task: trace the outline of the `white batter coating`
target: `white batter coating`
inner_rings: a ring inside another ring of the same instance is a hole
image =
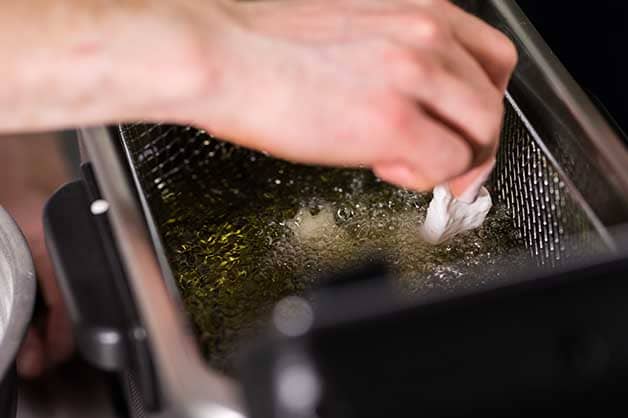
[[[423,239],[428,242],[435,245],[442,243],[460,233],[480,227],[483,223],[492,206],[492,200],[488,190],[484,187],[481,188],[477,197],[472,203],[466,203],[454,197],[447,186],[442,185],[436,187],[433,192],[433,198],[429,205],[425,222],[420,228],[420,232]]]
[[[325,205],[318,214],[312,215],[309,209],[305,208],[301,208],[298,212],[295,217],[287,221],[287,226],[292,230],[299,243],[305,243],[311,246],[325,246],[330,245],[333,241],[344,237],[345,231],[336,223],[333,210],[330,205]]]

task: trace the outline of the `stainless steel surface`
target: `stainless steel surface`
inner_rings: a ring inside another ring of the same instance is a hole
[[[617,133],[561,64],[514,2],[477,2],[478,14],[517,42],[520,60],[509,87],[509,92],[535,131],[536,135],[542,138],[543,152],[558,162],[564,175],[578,192],[581,201],[586,202],[589,210],[607,227],[625,223],[625,209],[628,204],[628,171],[626,165],[628,149]]]
[[[602,187],[603,183],[582,184],[577,177],[573,181],[563,167],[575,162],[577,167],[588,167],[582,156],[563,153],[556,156],[548,149],[542,137],[528,120],[511,95],[507,94],[506,113],[497,165],[490,182],[496,202],[508,207],[515,228],[521,236],[522,242],[538,265],[557,266],[569,259],[615,249],[614,241],[606,226],[579,191],[587,187]],[[216,145],[207,134],[191,127],[179,126],[138,124],[121,126],[120,133],[136,182],[157,250],[162,257],[162,264],[167,276],[172,276],[162,248],[160,225],[173,216],[172,207],[162,210],[164,195],[181,193],[186,185],[192,184],[198,193],[204,193],[206,186],[202,179],[216,174],[206,167],[216,158],[222,158],[216,150]],[[624,220],[628,222],[628,205],[624,205]],[[233,156],[233,164],[239,168],[240,160]],[[171,282],[172,293],[177,294],[176,285]],[[616,201],[607,206],[617,206]],[[597,172],[602,178],[606,174]]]
[[[168,409],[173,416],[188,417],[202,417],[235,418],[243,416],[243,408],[237,388],[232,381],[208,370],[195,345],[180,305],[175,302],[167,286],[163,272],[155,253],[150,233],[145,227],[141,209],[137,204],[107,128],[83,130],[81,138],[89,158],[93,164],[104,199],[110,203],[109,215],[114,235],[119,245],[123,264],[148,335],[161,391]]]
[[[510,91],[513,101],[537,131],[535,136],[529,131],[514,138],[526,141],[524,145],[516,142],[506,143],[501,151],[506,153],[501,171],[509,174],[495,179],[504,200],[512,205],[515,219],[524,226],[530,250],[537,254],[540,262],[563,258],[562,240],[555,241],[564,225],[556,224],[562,217],[571,215],[572,204],[576,205],[588,224],[587,233],[579,238],[588,246],[592,237],[606,247],[612,247],[612,234],[606,235],[607,228],[622,222],[628,190],[628,155],[616,135],[543,43],[511,0],[492,0],[483,2],[473,2],[479,15],[512,35],[518,44],[522,58]],[[146,219],[152,223],[146,200],[138,204],[112,139],[111,132],[104,128],[82,130],[82,139],[88,159],[92,161],[105,199],[109,202],[112,226],[119,245],[131,288],[148,332],[160,382],[169,409],[174,417],[242,417],[243,410],[236,383],[207,368],[196,346],[182,307],[172,287],[173,280],[154,231],[145,226]],[[552,182],[555,174],[559,176],[558,189]],[[575,154],[579,159],[575,165],[568,159]],[[546,122],[534,112],[536,104]],[[523,153],[519,155],[511,155],[513,148]],[[603,192],[607,199],[594,198]]]
[[[496,194],[495,200],[506,205],[510,212],[515,226],[531,256],[540,265],[558,266],[580,256],[592,256],[608,251],[616,251],[616,245],[607,228],[580,193],[579,188],[564,171],[561,163],[547,148],[543,140],[521,111],[512,97],[507,93],[508,102],[504,123],[501,145],[495,169],[491,180]],[[626,207],[626,220],[628,220],[628,207]]]
[[[36,285],[35,271],[29,248],[19,228],[8,213],[0,207],[0,376],[4,374],[7,369],[14,361],[27,327],[30,321],[34,304]]]
[[[508,32],[519,40],[527,60],[534,62],[543,70],[539,74],[545,81],[550,88],[551,93],[557,95],[556,99],[561,102],[571,115],[576,118],[579,126],[586,134],[586,138],[595,144],[597,153],[589,156],[598,164],[604,167],[612,181],[624,194],[628,196],[628,172],[626,164],[628,157],[628,150],[608,123],[586,94],[547,46],[538,32],[534,29],[521,10],[510,1],[492,0],[491,3],[503,18],[502,24],[495,24],[501,28],[506,22]],[[523,78],[526,68],[522,64],[516,76]],[[536,93],[541,96],[544,90],[540,90]]]

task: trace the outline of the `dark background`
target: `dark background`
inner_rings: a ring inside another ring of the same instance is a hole
[[[628,42],[628,0],[599,0],[595,1],[571,0],[518,0],[519,4],[554,52],[576,80],[594,98],[602,103],[604,107],[624,132],[628,132],[628,59],[626,55]]]

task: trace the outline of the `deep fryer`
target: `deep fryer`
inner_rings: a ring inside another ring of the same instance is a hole
[[[621,286],[596,294],[602,285],[619,286],[614,280],[623,270],[623,225],[628,218],[628,152],[610,121],[604,118],[556,59],[512,0],[459,2],[464,6],[511,37],[519,48],[520,61],[508,90],[501,150],[490,185],[496,200],[506,206],[531,261],[528,271],[516,271],[471,290],[454,287],[446,294],[401,301],[389,291],[378,269],[354,274],[342,286],[319,289],[317,304],[304,309],[314,315],[310,327],[298,335],[283,335],[275,330],[244,353],[238,382],[209,368],[201,356],[178,292],[159,231],[159,184],[175,189],[186,181],[207,155],[203,148],[207,134],[190,127],[138,124],[84,129],[81,133],[84,150],[84,178],[61,189],[51,200],[46,211],[47,239],[75,325],[80,351],[97,366],[121,373],[134,417],[158,413],[168,416],[199,417],[276,416],[311,416],[323,404],[325,416],[376,416],[388,410],[405,417],[413,398],[421,399],[423,413],[460,414],[520,396],[523,406],[532,392],[545,402],[555,390],[568,390],[548,383],[565,380],[561,369],[550,376],[532,372],[553,365],[549,360],[526,363],[527,375],[516,367],[497,370],[490,385],[481,378],[471,384],[469,374],[478,372],[465,359],[484,371],[493,370],[489,364],[518,364],[522,350],[531,340],[523,338],[545,309],[555,309],[566,298],[564,315],[579,306],[575,300],[586,295],[597,302],[607,295],[606,309],[618,306]],[[545,301],[535,306],[536,315],[510,316],[519,327],[517,344],[506,345],[511,354],[504,358],[488,356],[500,334],[502,343],[512,329],[499,321],[518,304],[506,302],[524,293],[531,302],[539,297],[529,285],[570,286],[575,276],[595,279],[596,266],[609,274],[592,283],[588,292],[545,290]],[[284,372],[297,370],[295,387],[306,388],[291,394],[303,402],[291,403],[282,398]],[[394,347],[375,344],[357,354],[352,345],[382,339]],[[420,344],[411,338],[413,329],[429,330],[430,338]],[[576,382],[592,378],[587,372],[568,377]],[[580,327],[574,326],[569,331],[581,348],[579,334]],[[462,390],[463,383],[476,386],[472,396]],[[500,393],[493,385],[497,379],[506,386]],[[554,330],[566,322],[545,323]],[[340,312],[336,306],[355,306]],[[551,338],[552,333],[545,329],[542,337]],[[445,384],[433,376],[448,377]]]

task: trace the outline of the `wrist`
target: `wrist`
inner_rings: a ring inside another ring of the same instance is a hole
[[[191,0],[182,2],[139,2],[134,6],[119,4],[103,7],[108,10],[91,10],[86,6],[62,12],[55,10],[41,10],[36,18],[31,19],[32,25],[10,27],[5,31],[22,40],[27,47],[0,47],[0,60],[8,64],[0,71],[8,88],[0,90],[0,132],[12,132],[45,130],[92,124],[98,124],[165,117],[177,103],[199,92],[215,89],[217,84],[216,69],[221,62],[223,34],[230,27],[229,0]],[[31,10],[18,8],[8,16],[22,22],[21,15]]]
[[[230,0],[192,0],[177,3],[151,13],[144,21],[143,41],[137,45],[137,49],[124,53],[128,60],[123,68],[119,68],[118,75],[136,95],[134,101],[127,104],[126,118],[168,122],[193,123],[190,117],[199,107],[199,100],[211,100],[203,107],[209,112],[220,101],[226,86],[225,76],[234,55],[234,39],[238,31],[235,3]]]

